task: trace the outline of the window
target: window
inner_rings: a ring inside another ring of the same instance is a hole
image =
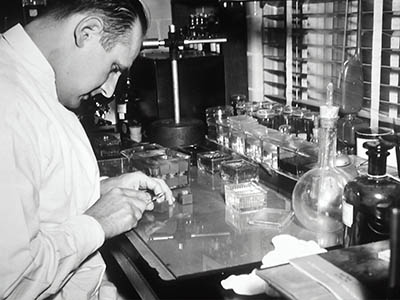
[[[359,45],[363,72],[363,83],[362,108],[358,115],[371,119],[371,126],[378,126],[378,121],[400,124],[399,118],[400,52],[400,1],[396,0],[375,1],[371,0],[291,0],[286,1],[265,1],[263,8],[263,47],[264,69],[264,95],[266,99],[293,104],[302,104],[318,106],[325,101],[327,84],[332,81],[336,89],[335,98],[340,99],[341,95],[340,83],[342,79],[343,62],[353,57]]]

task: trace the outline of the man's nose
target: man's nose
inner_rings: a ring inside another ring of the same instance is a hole
[[[111,98],[114,93],[118,80],[121,74],[119,72],[115,73],[110,73],[108,78],[107,79],[100,88],[100,91],[103,96],[107,98]]]

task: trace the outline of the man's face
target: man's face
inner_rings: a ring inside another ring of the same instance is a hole
[[[137,56],[140,50],[142,41],[142,32],[140,24],[138,22],[129,33],[129,42],[124,44],[118,42],[111,50],[106,51],[100,43],[100,36],[94,36],[86,41],[83,47],[77,47],[75,51],[62,63],[63,67],[56,75],[56,80],[57,92],[60,102],[65,106],[73,109],[79,107],[82,100],[86,100],[90,95],[92,96],[101,93],[106,97],[110,97],[113,95],[120,73],[128,70]]]

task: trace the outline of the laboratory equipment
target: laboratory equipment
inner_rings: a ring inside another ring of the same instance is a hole
[[[369,157],[368,162],[368,173],[360,175],[346,185],[343,197],[343,214],[344,230],[343,243],[345,247],[357,245],[381,240],[389,238],[390,218],[391,210],[393,203],[399,195],[400,187],[400,182],[388,176],[386,172],[386,162],[389,149],[393,148],[393,144],[383,140],[365,142],[364,147],[367,151]]]
[[[320,107],[319,151],[318,161],[318,165],[301,176],[295,186],[292,197],[294,213],[296,217],[303,226],[310,230],[318,232],[335,232],[342,229],[342,200],[343,190],[347,180],[346,176],[337,169],[335,165],[336,154],[337,124],[337,120],[339,107],[333,105],[333,84],[329,83],[327,89],[327,99],[326,104]]]

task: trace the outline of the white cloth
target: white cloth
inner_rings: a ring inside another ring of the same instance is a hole
[[[277,266],[277,265],[289,263],[289,260],[293,258],[322,253],[327,252],[327,250],[319,246],[315,241],[311,240],[308,241],[300,240],[290,235],[286,234],[284,234],[273,237],[271,241],[274,246],[274,250],[270,251],[263,257],[261,269],[269,267]]]
[[[315,254],[324,253],[327,249],[322,248],[314,241],[308,241],[300,240],[292,236],[285,234],[284,234],[273,237],[271,241],[275,249],[269,252],[263,257],[261,269],[275,266],[287,263],[289,263],[289,259]],[[249,274],[235,275],[231,275],[227,278],[221,281],[221,284],[224,289],[233,289],[234,292],[241,295],[255,295],[263,293],[266,293],[272,296],[278,296],[277,292],[272,288],[262,279],[255,274],[255,269]]]
[[[97,251],[104,241],[104,233],[99,222],[82,213],[99,198],[100,192],[98,167],[88,139],[77,117],[58,102],[56,92],[54,72],[45,58],[19,24],[0,36],[0,111],[1,115],[0,130],[1,141],[0,150],[0,298],[17,299],[42,299],[57,293],[55,299],[87,299],[96,296],[106,265]]]
[[[390,262],[390,249],[386,249],[386,250],[379,251],[378,254],[378,258],[385,261]]]

